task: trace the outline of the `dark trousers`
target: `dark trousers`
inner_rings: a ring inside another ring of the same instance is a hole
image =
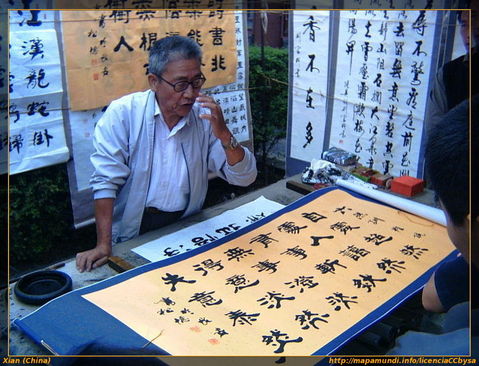
[[[155,230],[168,225],[176,221],[183,215],[184,211],[167,212],[159,210],[153,207],[147,207],[144,211],[140,228],[139,234],[141,235],[147,232]]]

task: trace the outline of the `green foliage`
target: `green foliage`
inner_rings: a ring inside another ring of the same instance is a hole
[[[47,262],[49,257],[62,245],[68,240],[72,227],[71,210],[66,167],[62,164],[10,176],[10,226],[10,258],[13,264],[24,261],[33,261]]]
[[[261,48],[256,46],[249,47],[249,58],[250,72],[249,76],[250,84],[250,98],[252,115],[254,138],[254,144],[257,155],[261,156],[264,164],[272,147],[281,139],[286,137],[288,99],[288,50],[269,47],[264,47],[264,57],[262,61]]]

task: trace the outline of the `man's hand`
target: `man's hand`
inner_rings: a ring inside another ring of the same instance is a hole
[[[99,245],[93,249],[78,253],[76,256],[76,264],[78,272],[90,271],[105,264],[112,252],[111,246]]]
[[[201,114],[200,118],[206,119],[210,121],[213,133],[217,138],[226,143],[230,138],[231,134],[225,123],[221,107],[216,103],[215,99],[202,93],[201,92],[195,101],[200,102],[202,107],[210,109],[211,114]]]
[[[223,146],[227,146],[231,140],[232,134],[226,125],[221,108],[212,97],[200,93],[196,100],[197,102],[201,103],[202,108],[210,108],[211,114],[201,114],[199,117],[210,121],[213,134],[220,140]],[[232,166],[243,160],[245,154],[241,145],[239,145],[233,149],[227,149],[225,152],[228,164]]]

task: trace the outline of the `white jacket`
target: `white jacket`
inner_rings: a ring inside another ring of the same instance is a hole
[[[95,127],[94,138],[95,151],[90,158],[95,169],[90,182],[96,199],[103,198],[115,198],[112,233],[113,242],[116,243],[128,240],[138,235],[143,212],[145,206],[150,178],[152,162],[155,125],[154,113],[155,109],[155,95],[152,90],[127,95],[112,102]],[[205,199],[208,185],[208,171],[215,172],[231,184],[246,186],[255,181],[257,173],[254,155],[246,147],[244,160],[232,166],[226,163],[226,155],[220,141],[213,135],[209,121],[199,118],[200,105],[195,104],[187,117],[188,121],[180,135],[182,150],[187,164],[190,194],[184,217],[200,211]]]

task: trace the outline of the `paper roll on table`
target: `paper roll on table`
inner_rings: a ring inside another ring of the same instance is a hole
[[[427,219],[441,225],[446,226],[446,219],[443,211],[439,209],[435,208],[390,194],[374,189],[366,188],[342,179],[337,179],[336,184],[368,197],[372,198],[402,210]]]

